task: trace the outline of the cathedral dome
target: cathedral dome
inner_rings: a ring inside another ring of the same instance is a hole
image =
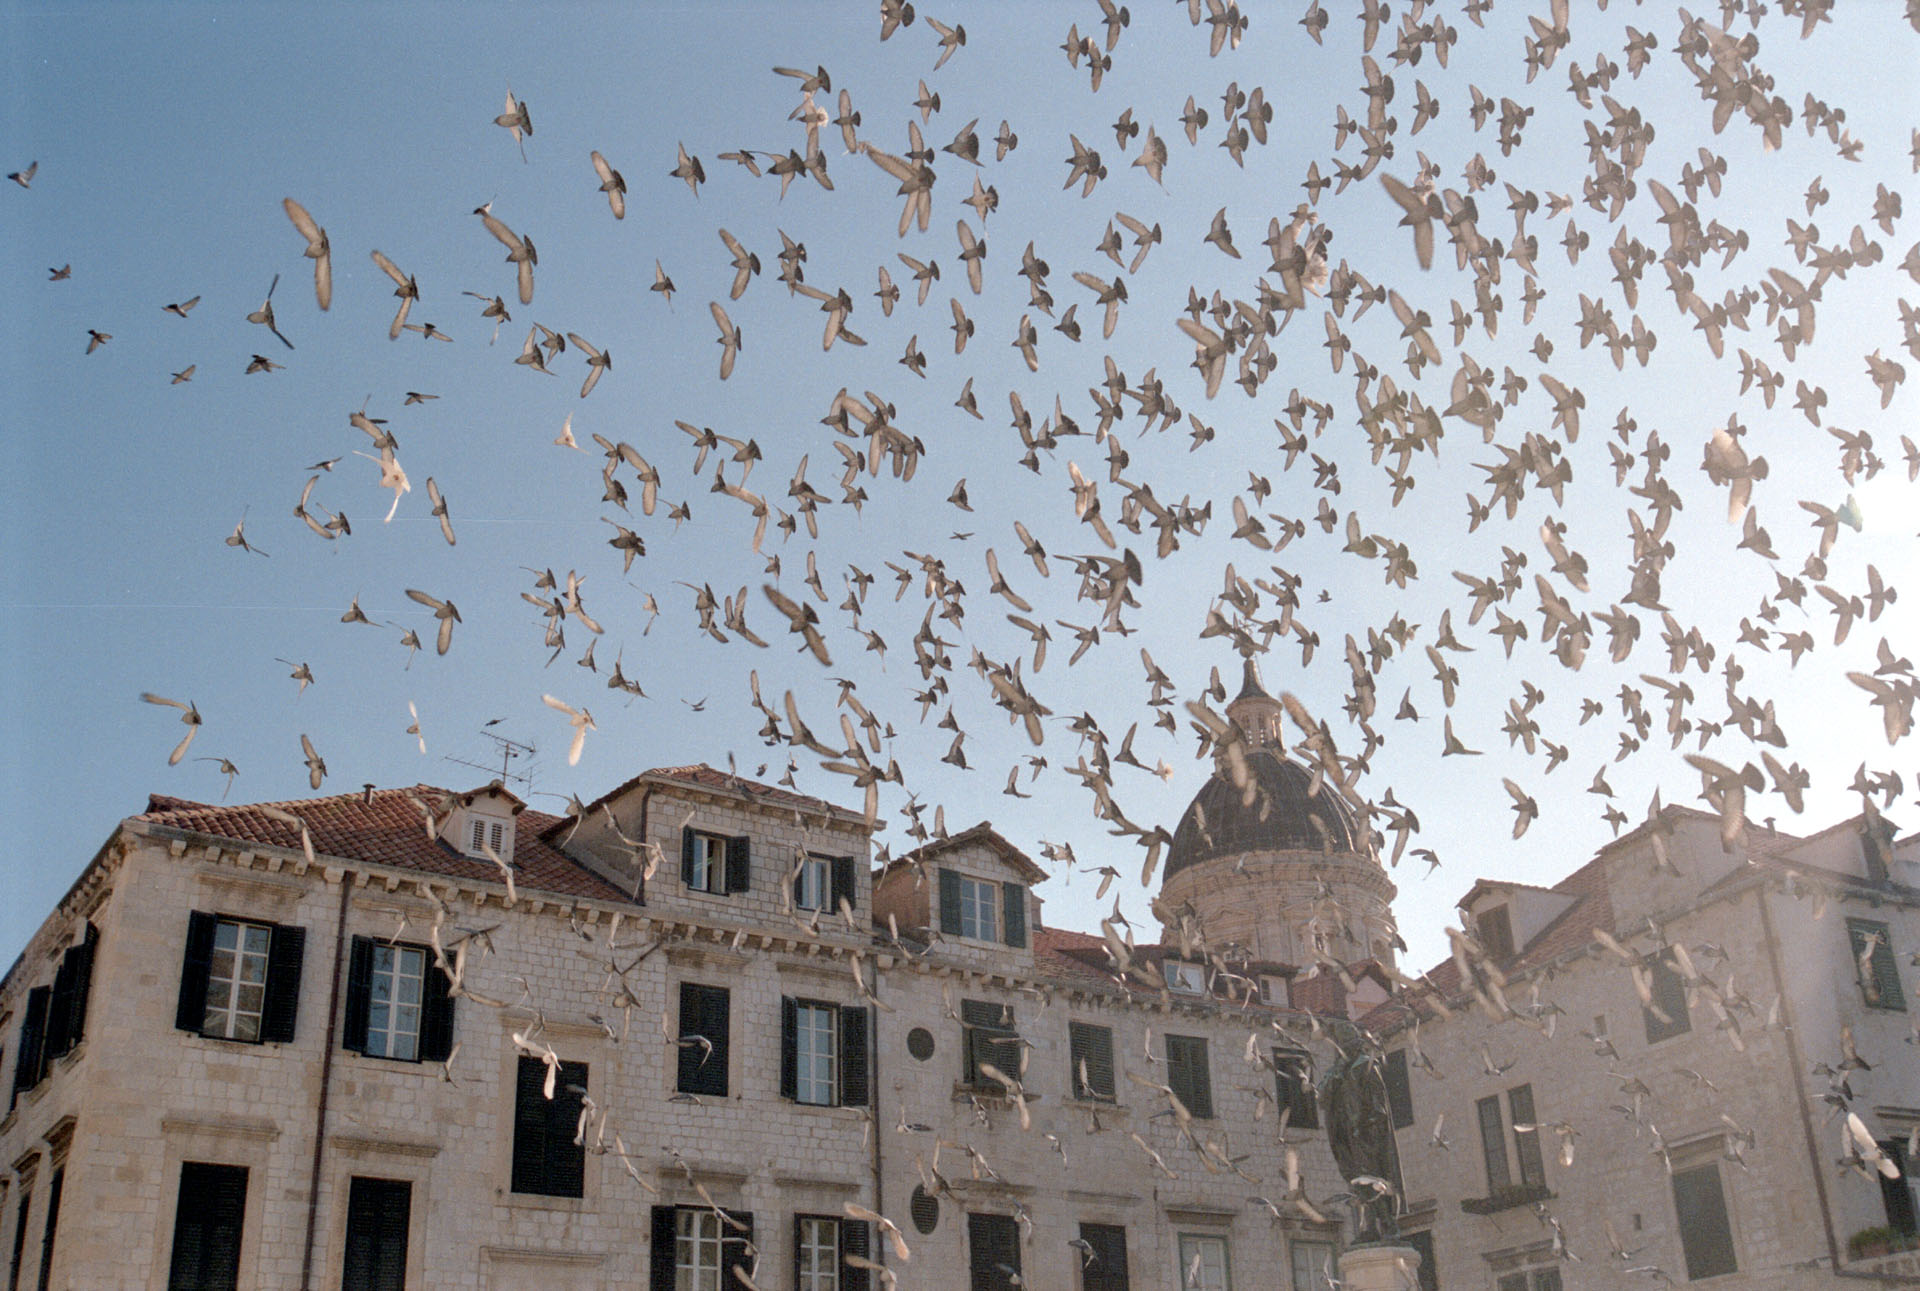
[[[1311,792],[1312,778],[1308,770],[1271,746],[1247,749],[1246,762],[1255,786],[1250,802],[1224,772],[1216,771],[1201,788],[1181,818],[1166,857],[1165,879],[1189,867],[1214,859],[1262,851],[1298,850],[1315,852],[1356,853],[1358,831],[1351,810],[1337,792],[1323,784],[1319,792]]]

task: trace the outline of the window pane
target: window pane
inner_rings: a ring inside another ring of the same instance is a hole
[[[799,1246],[797,1258],[799,1276],[798,1291],[837,1291],[839,1255],[838,1245],[839,1221],[831,1218],[803,1217],[799,1224]]]
[[[837,1100],[835,1087],[836,1065],[835,1024],[837,1020],[837,1008],[803,1003],[796,1009],[796,1100],[802,1103],[817,1105],[833,1105]]]
[[[1180,1285],[1183,1291],[1230,1291],[1226,1240],[1222,1238],[1180,1234]]]

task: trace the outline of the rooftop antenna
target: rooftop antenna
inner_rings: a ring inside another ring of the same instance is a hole
[[[533,755],[537,750],[535,746],[515,741],[487,730],[481,730],[481,736],[495,743],[499,763],[497,771],[493,766],[448,755],[447,760],[493,775],[503,783],[515,782],[530,786],[532,777],[530,773],[513,773],[510,768],[514,759]]]

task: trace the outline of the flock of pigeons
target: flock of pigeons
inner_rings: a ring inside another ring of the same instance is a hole
[[[582,690],[603,685],[629,701],[665,684],[596,657],[606,610],[670,616],[720,646],[791,644],[834,685],[832,715],[803,715],[814,680],[746,694],[783,783],[862,799],[870,823],[895,804],[902,836],[921,843],[944,831],[943,778],[984,761],[960,714],[998,711],[1030,747],[997,753],[1012,797],[1032,797],[1041,774],[1084,791],[1099,828],[1133,843],[1148,884],[1172,836],[1128,803],[1124,767],[1163,781],[1173,769],[1134,743],[1190,736],[1253,793],[1220,666],[1203,688],[1114,639],[1147,629],[1163,652],[1215,637],[1237,655],[1298,657],[1288,734],[1323,792],[1344,796],[1392,864],[1420,835],[1416,786],[1378,787],[1387,756],[1472,757],[1503,733],[1540,779],[1501,776],[1518,839],[1542,813],[1539,782],[1592,744],[1576,728],[1610,722],[1614,755],[1585,769],[1614,831],[1634,821],[1607,780],[1618,764],[1683,749],[1731,849],[1774,799],[1798,813],[1817,773],[1795,761],[1765,677],[1775,656],[1828,658],[1891,748],[1910,732],[1920,679],[1895,641],[1859,642],[1898,597],[1885,572],[1842,546],[1866,521],[1854,491],[1886,469],[1920,477],[1920,448],[1909,435],[1834,424],[1844,379],[1889,410],[1920,352],[1920,309],[1902,297],[1884,317],[1854,307],[1912,293],[1920,266],[1901,192],[1920,169],[1920,130],[1894,150],[1852,134],[1844,108],[1788,90],[1763,63],[1761,39],[1822,39],[1830,0],[1733,0],[1628,26],[1618,47],[1582,38],[1600,19],[1561,0],[1534,4],[1505,81],[1485,91],[1449,68],[1465,52],[1489,76],[1498,51],[1476,49],[1494,5],[1368,0],[1344,17],[1311,0],[1296,22],[1318,53],[1353,52],[1357,87],[1329,121],[1299,119],[1270,89],[1233,82],[1183,102],[1121,104],[1112,125],[965,122],[944,143],[940,76],[965,72],[967,29],[881,0],[877,38],[929,64],[915,100],[891,114],[862,96],[852,70],[776,68],[795,96],[788,120],[756,122],[777,144],[629,160],[654,196],[694,203],[721,175],[841,197],[894,185],[898,222],[864,233],[865,281],[810,281],[803,239],[762,254],[715,220],[711,265],[653,263],[654,327],[678,326],[675,279],[729,282],[707,302],[722,383],[756,361],[756,316],[818,307],[825,430],[783,430],[778,448],[686,418],[632,442],[593,435],[607,544],[561,576],[536,557],[524,590],[547,663],[570,651],[587,675],[542,697],[567,723],[573,765],[597,723]],[[935,425],[976,426],[946,503],[968,524],[986,472],[1015,465],[1058,487],[1055,508],[940,541],[929,519],[897,549],[819,559],[879,496],[954,464]],[[1274,18],[1223,0],[1186,0],[1142,20],[1174,31],[1145,38],[1115,0],[1090,0],[1061,43],[1061,74],[1085,81],[1085,121],[1109,114],[1102,83],[1185,35],[1225,65]],[[475,234],[499,244],[500,280],[473,292],[482,331],[529,325],[512,363],[580,378],[580,400],[616,376],[610,347],[532,320],[539,250],[488,203],[474,211]],[[1574,373],[1649,367],[1657,351],[1740,380],[1723,425],[1652,428],[1656,405],[1599,413],[1609,396]],[[1057,154],[1061,188],[1106,225],[1097,242],[1069,245],[1059,226],[1003,233],[999,184],[1016,149]],[[1783,154],[1810,149],[1881,170],[1871,203],[1842,209],[1822,180],[1757,214],[1721,195]],[[1146,215],[1216,151],[1300,199],[1255,216],[1230,204],[1189,227]],[[1709,563],[1717,583],[1765,588],[1735,626],[1671,573],[1685,504],[1706,494],[1727,519]],[[734,591],[681,582],[647,551],[686,522],[739,529],[754,569]],[[1480,460],[1454,535],[1389,533],[1382,514],[1442,471],[1442,445]],[[311,264],[314,305],[331,309],[336,265],[324,195],[299,193],[259,233]],[[295,541],[350,542],[334,469],[345,454],[312,464],[293,506]],[[413,488],[397,433],[363,406],[347,418],[395,514]],[[423,290],[412,270],[365,247],[397,299],[388,339],[465,340],[412,317]],[[907,391],[850,390],[831,375],[844,354],[897,345]],[[1570,99],[1582,140],[1549,156],[1573,162],[1536,188],[1512,183]],[[1836,473],[1771,476],[1759,446],[1788,434],[1827,445]],[[626,219],[629,179],[597,149],[564,181]],[[244,371],[267,377],[294,360],[273,308],[279,274],[247,321],[265,330]],[[1661,59],[1693,97],[1657,121],[1633,89]],[[1056,700],[1046,668],[1055,632],[1101,679]],[[528,164],[542,163],[529,103],[509,91],[495,121]],[[1194,376],[1126,371],[1114,336],[1123,327],[1181,364]],[[450,596],[409,587],[446,656],[463,617]],[[1850,785],[1872,809],[1892,806],[1905,779],[1863,760]],[[615,585],[613,561],[676,589],[587,603],[586,584]],[[1224,285],[1164,299],[1151,270],[1167,258]],[[892,750],[936,715],[948,773]],[[963,364],[981,343],[1016,351],[1021,385]],[[196,703],[145,693],[188,726],[167,761],[185,760],[203,719]],[[456,510],[432,475],[423,484],[442,541],[456,545]],[[1212,471],[1199,492],[1167,447],[1180,429]],[[1214,591],[1198,619],[1174,618],[1197,565]],[[913,387],[940,377],[956,397],[931,416]],[[1622,559],[1588,559],[1598,543],[1601,523],[1618,524]],[[328,764],[301,733],[309,787],[321,790]],[[1238,426],[1248,408],[1278,431],[1277,444]],[[1003,395],[1016,441],[984,427]],[[910,657],[906,686],[883,675],[889,652]],[[225,545],[262,557],[241,518]],[[1553,690],[1519,673],[1521,660],[1561,678]],[[1072,844],[1047,842],[1041,854],[1071,868]],[[393,625],[411,667],[420,631]],[[382,628],[353,601],[340,622]],[[950,329],[952,361],[921,340]],[[1099,378],[1067,388],[1096,350]],[[568,417],[553,445],[581,453]],[[163,306],[185,321],[200,296]],[[313,669],[284,659],[304,692]],[[29,189],[39,162],[7,176]],[[1348,594],[1363,572],[1382,590]],[[90,328],[88,355],[114,339]]]

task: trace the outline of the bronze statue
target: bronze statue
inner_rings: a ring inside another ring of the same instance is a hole
[[[1378,1054],[1340,1045],[1338,1055],[1323,1076],[1318,1091],[1332,1153],[1352,1193],[1357,1229],[1355,1244],[1394,1240],[1398,1235],[1394,1133],[1386,1088],[1380,1072]]]

